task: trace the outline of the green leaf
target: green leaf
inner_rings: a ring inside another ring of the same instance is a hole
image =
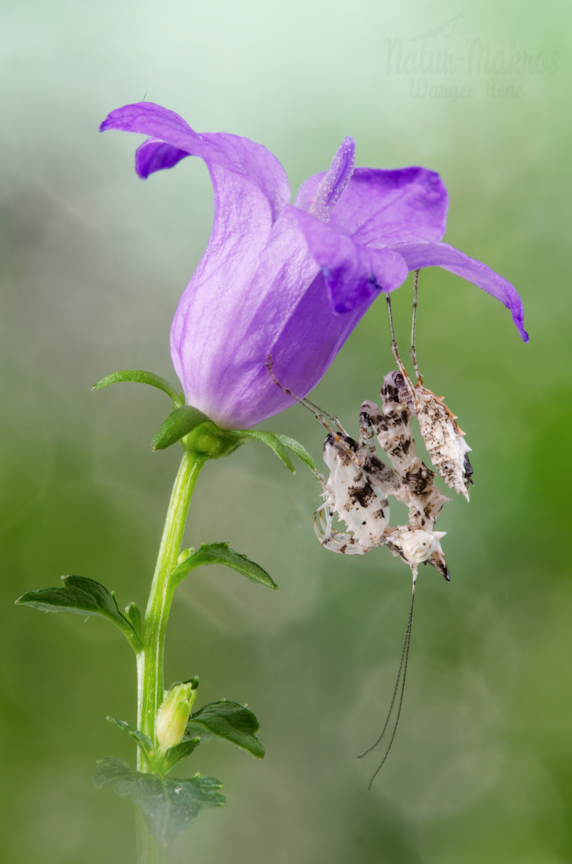
[[[142,732],[132,727],[124,721],[118,720],[111,716],[107,716],[107,720],[129,735],[134,738],[147,759],[149,761],[154,751],[153,745],[150,739]]]
[[[180,406],[184,401],[173,387],[163,378],[155,374],[141,370],[123,370],[110,374],[99,381],[93,386],[92,390],[97,390],[114,383],[125,382],[132,382],[148,384],[157,388],[169,395],[176,407]]]
[[[223,806],[227,801],[219,791],[222,784],[213,777],[196,775],[189,779],[178,779],[132,771],[126,763],[121,760],[113,758],[107,758],[98,762],[94,776],[94,785],[99,788],[111,785],[118,795],[130,798],[139,806],[146,823],[156,842],[166,846],[200,815],[202,809],[208,807]]]
[[[164,758],[163,769],[166,774],[169,771],[177,764],[183,760],[192,753],[201,742],[200,737],[195,737],[188,740],[184,740],[167,751]]]
[[[107,618],[115,623],[126,636],[134,648],[142,647],[140,637],[129,620],[120,613],[114,594],[98,582],[86,577],[71,575],[62,577],[65,586],[61,588],[48,588],[26,593],[16,601],[16,605],[26,605],[47,612],[69,612],[85,616],[99,615]]]
[[[202,544],[200,548],[179,565],[171,573],[169,578],[177,586],[190,572],[200,566],[210,564],[221,564],[231,568],[245,576],[251,581],[263,584],[274,589],[279,588],[265,570],[242,554],[231,550],[228,543],[214,543],[212,544]]]
[[[264,431],[252,430],[241,431],[238,434],[243,438],[260,441],[270,447],[292,473],[297,473],[284,444],[276,433]]]
[[[284,446],[291,450],[296,455],[315,473],[318,469],[311,455],[301,443],[290,437],[282,434],[276,433],[276,436]]]
[[[152,446],[154,450],[163,450],[175,443],[203,423],[209,421],[209,418],[199,410],[191,406],[184,405],[175,409],[166,419],[152,442]]]
[[[246,750],[257,758],[262,758],[265,752],[264,748],[255,736],[259,729],[259,724],[254,714],[247,708],[239,703],[225,700],[221,700],[206,705],[190,717],[185,733],[185,738],[199,736],[203,742],[215,738],[224,739]]]

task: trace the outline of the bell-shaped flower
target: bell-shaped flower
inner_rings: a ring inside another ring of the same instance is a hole
[[[100,127],[150,135],[136,150],[136,172],[145,179],[155,171],[172,167],[189,154],[204,159],[214,187],[214,222],[208,246],[179,303],[171,329],[171,355],[187,401],[226,429],[247,428],[293,404],[291,398],[273,383],[264,365],[271,354],[278,381],[301,398],[316,385],[359,320],[380,292],[391,292],[402,284],[411,270],[436,265],[463,277],[497,298],[509,309],[524,341],[522,301],[513,286],[491,269],[441,241],[445,233],[448,196],[439,175],[420,166],[396,170],[354,168],[354,140],[346,137],[328,170],[310,177],[302,185],[292,206],[287,176],[277,159],[262,145],[228,133],[195,133],[179,115],[151,102],[128,105],[112,112]]]

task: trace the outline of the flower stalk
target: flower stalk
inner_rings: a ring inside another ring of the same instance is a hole
[[[177,565],[190,503],[198,475],[207,457],[189,449],[185,445],[184,453],[172,491],[143,625],[143,649],[137,653],[137,709],[137,727],[157,746],[157,739],[155,728],[158,711],[163,700],[163,664],[165,635],[176,582],[169,578]],[[137,818],[137,852],[138,864],[163,864],[166,859],[166,848],[155,841],[139,812]],[[137,758],[137,769],[144,773],[150,773],[149,765],[138,747]]]
[[[137,852],[137,864],[166,864],[167,849],[163,844],[156,843],[147,827],[139,809],[136,814]]]
[[[156,566],[143,625],[143,637],[144,647],[137,655],[138,687],[138,728],[156,745],[155,723],[158,710],[163,700],[163,664],[165,633],[176,583],[169,578],[177,565],[190,502],[198,475],[207,457],[186,447],[174,485],[168,509]],[[139,750],[138,757],[138,770],[145,772],[149,770]]]

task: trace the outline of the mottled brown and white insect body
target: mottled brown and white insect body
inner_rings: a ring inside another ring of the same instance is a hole
[[[419,529],[413,530],[407,526],[397,526],[389,535],[386,540],[386,544],[394,555],[399,555],[410,567],[414,576],[417,576],[418,566],[422,563],[433,563],[433,560],[443,562],[445,579],[448,579],[448,573],[439,539],[445,536],[446,532],[430,531]],[[442,573],[442,566],[437,567]]]
[[[422,436],[433,463],[444,482],[458,494],[462,494],[469,500],[468,490],[473,471],[467,454],[471,451],[464,438],[465,434],[456,422],[457,418],[444,403],[443,397],[438,397],[419,383],[413,388],[415,411]]]
[[[381,406],[368,400],[361,404],[358,442],[331,429],[324,446],[324,459],[330,471],[328,482],[321,479],[325,501],[316,514],[316,531],[323,545],[334,552],[363,554],[375,547],[384,545],[407,564],[413,574],[410,610],[399,670],[386,721],[378,738],[361,756],[374,750],[388,733],[385,753],[371,779],[370,785],[386,761],[396,734],[402,708],[410,644],[416,581],[420,564],[432,564],[448,582],[449,574],[440,540],[446,533],[434,530],[437,518],[445,503],[452,501],[435,484],[436,472],[427,467],[417,454],[411,419],[417,417],[421,435],[435,469],[448,486],[467,498],[472,469],[467,455],[470,450],[455,417],[442,400],[424,386],[417,363],[415,337],[419,270],[414,276],[414,300],[410,356],[414,365],[416,381],[414,386],[400,359],[394,330],[390,296],[387,296],[393,351],[399,369],[385,376],[381,392]],[[390,526],[388,498],[391,494],[408,507],[408,525]],[[376,455],[376,440],[389,459],[393,470],[379,461]],[[332,525],[334,516],[348,527],[347,533],[336,531]],[[325,425],[324,412],[318,412],[318,419]],[[393,727],[389,722],[395,707]]]
[[[406,400],[406,389],[402,375],[398,372],[392,372],[385,376],[381,392],[382,398],[381,412],[375,403],[369,401],[362,403],[360,411],[360,428],[371,425],[380,445],[389,458],[395,471],[401,476],[407,469],[416,453],[415,443],[411,426],[411,409]],[[370,440],[370,434],[366,437]]]
[[[374,433],[382,448],[387,454],[400,480],[399,487],[391,493],[409,507],[409,525],[412,530],[421,529],[432,530],[436,520],[444,504],[450,501],[434,483],[435,473],[428,468],[417,455],[411,424],[412,412],[409,402],[411,395],[400,372],[390,372],[385,378],[381,391],[382,403],[381,412],[374,402],[363,402],[360,411],[360,441],[370,440]]]
[[[443,505],[449,500],[434,484],[435,473],[426,467],[417,455],[411,425],[411,410],[404,400],[405,388],[402,375],[392,372],[384,380],[382,410],[373,402],[362,402],[360,413],[360,430],[358,443],[348,435],[333,432],[327,436],[324,445],[324,460],[330,471],[328,482],[322,480],[325,502],[316,512],[315,527],[320,543],[332,551],[345,554],[363,554],[378,546],[386,545],[409,565],[415,576],[419,563],[431,563],[448,580],[448,571],[439,541],[443,533],[434,531],[435,521]],[[389,495],[405,503],[409,511],[409,525],[389,526]],[[393,469],[381,462],[375,452],[375,437],[392,462]],[[348,527],[346,532],[337,531],[333,526],[334,516]]]
[[[322,545],[336,552],[355,554],[363,554],[375,547],[383,544],[384,535],[390,514],[387,494],[398,487],[398,480],[393,471],[349,436],[329,433],[324,444],[324,460],[330,471],[329,479],[323,485],[325,502],[316,514],[315,529]],[[334,515],[348,527],[348,533],[337,532],[332,525]]]

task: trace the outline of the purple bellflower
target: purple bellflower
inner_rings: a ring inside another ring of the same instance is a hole
[[[158,105],[144,101],[114,110],[105,120],[100,130],[116,129],[149,135],[136,151],[136,171],[143,179],[156,171],[172,167],[189,154],[204,159],[214,187],[214,222],[208,246],[178,305],[171,329],[171,355],[188,404],[198,408],[224,429],[246,429],[292,405],[292,399],[272,382],[264,365],[270,353],[279,381],[302,398],[318,383],[354,327],[380,292],[392,292],[404,282],[409,271],[436,265],[461,276],[500,300],[509,310],[524,342],[522,300],[512,285],[485,265],[443,242],[449,196],[438,174],[421,167],[387,170],[354,167],[355,142],[349,136],[341,144],[328,171],[311,176],[302,185],[292,206],[288,180],[280,163],[264,146],[228,133],[195,133],[179,115]]]

